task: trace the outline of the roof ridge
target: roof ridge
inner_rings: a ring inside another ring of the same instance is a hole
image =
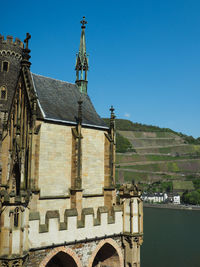
[[[77,84],[73,83],[61,80],[54,78],[49,77],[39,74],[38,74],[31,72],[31,74],[35,75],[49,79],[55,80],[58,81],[69,84],[75,85]]]
[[[43,116],[44,119],[46,116],[41,104],[39,99],[35,85],[35,83],[33,78],[33,74],[34,73],[30,72],[33,85],[34,91],[36,95],[38,104],[40,109]]]

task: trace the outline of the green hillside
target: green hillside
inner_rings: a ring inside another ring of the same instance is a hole
[[[117,183],[131,182],[133,179],[140,184],[141,188],[145,190],[156,191],[174,190],[178,190],[183,192],[187,190],[196,190],[200,189],[200,138],[195,139],[191,136],[176,132],[170,129],[149,125],[145,125],[138,123],[134,123],[128,120],[116,119],[116,124],[117,136],[116,141],[117,145],[116,152],[116,179]],[[109,123],[109,119],[103,119],[108,123]]]

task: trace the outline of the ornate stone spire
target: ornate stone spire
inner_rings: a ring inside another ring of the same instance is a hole
[[[85,17],[82,18],[84,19],[80,22],[82,25],[81,27],[82,29],[80,43],[79,51],[76,58],[76,68],[75,66],[76,74],[76,83],[78,86],[80,90],[80,92],[87,94],[87,82],[88,84],[87,77],[87,72],[89,68],[88,59],[88,57],[86,53],[86,47],[85,34],[85,30],[87,22],[85,19]]]

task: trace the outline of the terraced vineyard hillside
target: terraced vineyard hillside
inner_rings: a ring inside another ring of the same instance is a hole
[[[199,139],[197,140],[191,137],[173,131],[169,129],[163,129],[158,127],[136,124],[126,120],[117,120],[116,126],[118,135],[117,142],[119,142],[119,136],[124,138],[130,144],[125,153],[119,153],[120,149],[117,149],[116,160],[116,177],[117,183],[129,182],[133,180],[140,184],[144,190],[151,188],[154,191],[176,190],[178,187],[183,192],[186,190],[198,189],[198,184],[200,184],[200,144]]]

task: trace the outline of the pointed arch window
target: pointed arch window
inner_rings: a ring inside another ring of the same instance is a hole
[[[0,89],[0,100],[7,100],[7,90],[6,86],[2,86]]]

